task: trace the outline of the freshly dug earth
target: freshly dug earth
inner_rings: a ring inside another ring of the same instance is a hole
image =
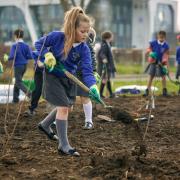
[[[105,115],[110,116],[110,111],[97,104],[93,112],[94,130],[83,130],[84,120],[84,116],[82,106],[77,103],[69,118],[69,139],[71,144],[78,150],[81,155],[80,157],[73,157],[58,155],[57,150],[57,143],[48,139],[43,133],[39,132],[37,125],[46,115],[46,102],[40,103],[37,114],[32,118],[23,116],[28,107],[27,102],[23,107],[13,138],[9,141],[9,145],[6,149],[8,153],[2,157],[2,145],[3,141],[6,137],[4,130],[5,105],[0,105],[0,148],[1,152],[0,163],[0,179],[4,180],[8,179],[38,179],[85,180],[115,180],[128,179],[157,180],[180,179],[180,97],[175,96],[171,97],[156,97],[156,109],[151,112],[156,117],[150,123],[145,140],[145,144],[147,152],[146,156],[138,156],[134,151],[140,143],[146,127],[147,122],[142,122],[137,125],[133,123],[129,124],[124,124],[120,121],[110,122],[103,121],[97,118],[98,115]],[[112,105],[116,108],[130,113],[136,112],[139,108],[145,104],[146,100],[141,97],[120,97],[113,99],[106,99],[107,104]],[[18,110],[18,105],[10,105],[8,120],[8,131],[11,132],[14,125]]]

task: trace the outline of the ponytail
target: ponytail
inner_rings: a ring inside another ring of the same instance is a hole
[[[75,42],[76,28],[79,27],[80,22],[86,22],[90,23],[90,19],[89,18],[85,13],[81,7],[74,7],[65,13],[63,29],[65,34],[65,42],[63,52],[65,58],[66,58],[69,52],[72,47],[74,42]]]

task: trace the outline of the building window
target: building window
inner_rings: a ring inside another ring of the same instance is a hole
[[[97,33],[97,36],[101,37],[100,36],[101,32],[105,30],[111,30],[114,34],[114,38],[115,40],[114,45],[118,47],[125,48],[127,48],[131,47],[132,27],[132,0],[123,0],[119,1],[115,0],[93,0],[88,7],[87,12],[93,16],[95,20],[95,25]]]
[[[30,6],[31,13],[34,21],[36,25],[36,30],[38,37],[42,36],[45,33],[47,33],[53,30],[60,30],[63,24],[64,13],[63,8],[59,5],[49,4],[51,5],[42,5]]]
[[[158,4],[157,7],[155,18],[155,32],[158,32],[160,30],[165,30],[167,32],[173,32],[174,30],[174,22],[173,24],[174,20],[174,13],[171,5],[163,4]]]
[[[12,6],[8,6],[10,7],[0,7],[0,42],[6,43],[10,42],[11,44],[13,40],[14,42],[13,35],[14,31],[18,28],[22,28],[24,31],[24,40],[30,42],[30,37],[28,29],[25,22],[24,16],[22,12],[19,8]]]

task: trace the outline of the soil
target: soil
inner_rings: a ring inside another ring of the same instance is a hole
[[[171,180],[180,179],[180,96],[174,96],[172,97],[157,97],[155,101],[156,108],[152,112],[154,119],[149,122],[148,130],[144,142],[142,139],[146,128],[147,122],[131,123],[124,124],[119,118],[117,121],[104,121],[96,116],[100,115],[104,115],[109,117],[111,113],[100,105],[96,105],[93,112],[94,130],[83,130],[84,120],[84,116],[82,106],[77,103],[69,118],[69,143],[75,147],[82,156],[78,157],[62,156],[57,153],[57,142],[51,141],[42,133],[38,130],[37,125],[46,115],[46,102],[41,102],[34,117],[26,117],[24,114],[28,106],[27,102],[23,105],[22,110],[15,132],[6,149],[6,154],[2,156],[3,142],[7,137],[4,130],[4,120],[6,105],[0,105],[0,156],[0,179],[4,180],[15,179],[31,179],[74,180],[119,180],[123,179],[142,180]],[[117,112],[122,110],[127,112],[133,114],[146,103],[146,99],[139,97],[130,97],[123,96],[113,99],[107,99],[106,103],[116,108]],[[7,124],[9,132],[12,132],[18,112],[18,105],[12,103],[9,107],[8,121]],[[148,112],[139,111],[139,114]]]

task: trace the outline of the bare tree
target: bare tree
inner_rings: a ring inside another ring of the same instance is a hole
[[[61,5],[63,6],[64,11],[66,11],[72,6],[78,6],[78,5],[82,7],[84,10],[85,8],[85,3],[86,5],[88,1],[88,3],[91,1],[87,0],[80,0],[80,1],[78,4],[76,0],[59,0]]]
[[[68,10],[69,8],[69,0],[60,0],[60,4],[61,4],[64,10],[64,12]]]

